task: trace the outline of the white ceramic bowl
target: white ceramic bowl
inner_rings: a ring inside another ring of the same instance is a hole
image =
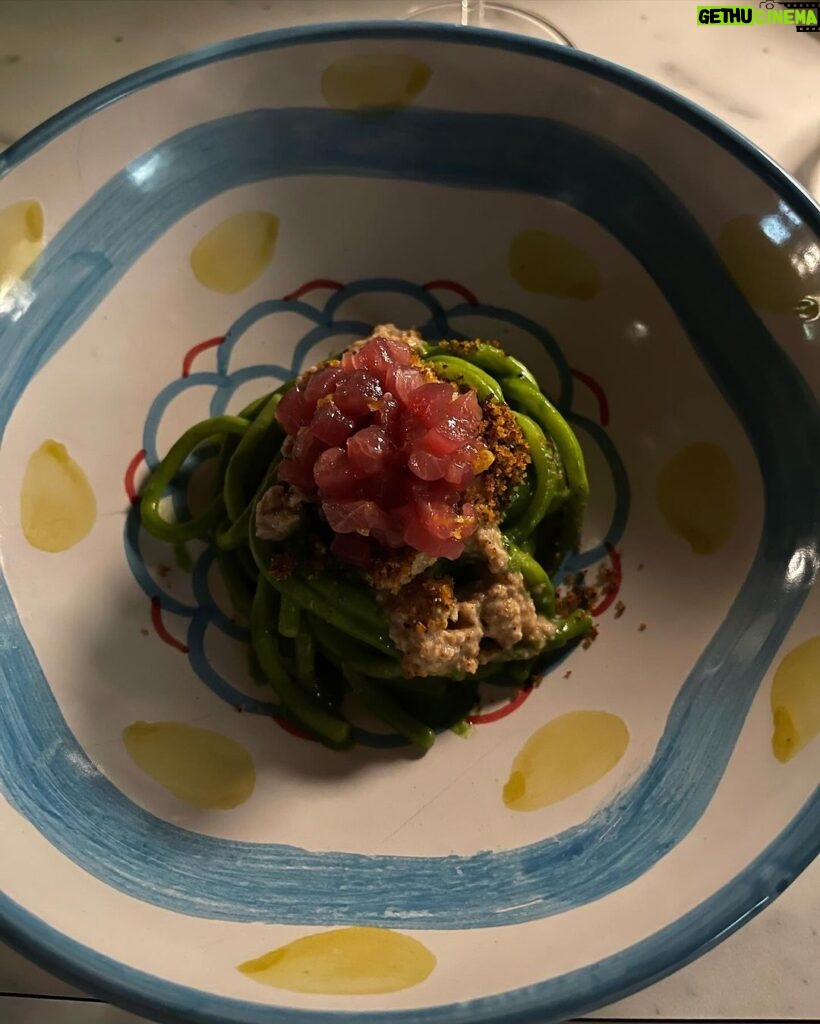
[[[0,156],[0,602],[2,923],[9,940],[65,977],[145,1014],[173,1020],[462,1022],[560,1019],[578,1014],[648,983],[706,949],[780,893],[817,852],[820,689],[819,566],[820,211],[792,180],[728,127],[654,84],[585,54],[511,37],[422,25],[362,24],[287,31],[221,45],[135,75],[70,108]],[[528,361],[577,428],[587,455],[594,497],[576,569],[608,564],[620,588],[598,607],[599,637],[589,650],[577,649],[531,693],[415,760],[374,729],[354,753],[337,756],[277,727],[275,701],[249,679],[240,636],[226,615],[205,554],[189,575],[142,535],[128,496],[180,431],[210,410],[234,409],[294,369],[385,319],[430,332],[492,335]],[[501,796],[520,747],[543,726],[541,752],[525,770],[541,805],[528,811]],[[251,968],[236,968],[298,939],[319,935]]]

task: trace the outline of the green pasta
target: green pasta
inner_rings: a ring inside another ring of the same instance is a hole
[[[434,730],[406,711],[384,690],[351,668],[343,669],[353,692],[371,712],[391,726],[411,743],[422,750],[430,749],[435,740]]]
[[[293,681],[285,663],[281,656],[272,626],[274,619],[274,609],[271,599],[271,589],[264,576],[260,574],[251,614],[251,639],[254,653],[262,670],[271,682],[284,706],[295,721],[309,729],[315,736],[334,748],[344,748],[351,743],[352,731],[349,723],[323,706],[317,698]]]
[[[522,542],[527,540],[548,512],[558,493],[563,488],[563,473],[553,445],[546,438],[540,427],[527,416],[521,413],[516,413],[516,419],[521,429],[530,451],[534,481],[529,501],[521,510],[518,516],[510,522],[505,522],[506,535],[513,541]]]
[[[429,358],[429,362],[440,377],[460,384],[475,391],[480,401],[485,401],[491,397],[499,401],[503,401],[503,392],[498,382],[479,367],[455,356],[445,355],[434,355]]]
[[[249,624],[253,595],[247,577],[236,555],[217,549],[216,554],[216,562],[232,605],[239,621]]]
[[[526,381],[538,389],[538,382],[531,372],[520,360],[508,355],[495,346],[484,343],[479,343],[466,346],[463,358],[486,372],[490,377],[495,378],[498,382],[506,378],[516,378]],[[428,358],[446,355],[450,350],[450,346],[428,347],[426,354]]]
[[[222,416],[204,421],[190,428],[178,440],[154,471],[143,489],[140,505],[141,518],[146,530],[159,539],[176,545],[209,534],[223,518],[225,506],[224,494],[219,491],[206,510],[199,515],[183,522],[171,523],[161,515],[160,505],[166,491],[188,457],[197,448],[216,438],[224,438],[243,435],[249,426],[249,421],[240,417]]]
[[[275,419],[276,410],[280,400],[280,395],[274,393],[259,411],[242,436],[236,449],[227,465],[225,472],[223,491],[227,513],[230,519],[234,521],[246,512],[249,502],[253,496],[253,492],[247,494],[247,479],[250,466],[257,451],[263,442],[268,431],[275,430],[281,434]]]
[[[281,400],[294,381],[254,400],[237,416],[216,416],[188,429],[154,470],[143,490],[139,508],[144,528],[156,538],[177,546],[197,538],[211,547],[237,620],[249,627],[253,673],[276,692],[284,716],[331,749],[346,749],[355,742],[356,728],[348,716],[352,699],[422,752],[430,748],[439,729],[458,729],[481,700],[480,687],[486,685],[517,689],[527,685],[552,653],[586,635],[592,623],[586,611],[559,614],[551,574],[578,543],[589,486],[580,445],[566,420],[541,392],[529,368],[494,345],[456,342],[422,346],[423,360],[438,380],[451,381],[457,391],[473,390],[486,412],[494,402],[508,407],[529,459],[497,511],[509,573],[518,574],[539,616],[548,621],[544,641],[536,648],[522,642],[494,653],[471,674],[408,675],[383,602],[361,573],[331,558],[318,565],[310,556],[318,531],[328,531],[314,510],[299,512],[299,524],[283,542],[261,539],[256,532],[257,503],[278,480],[286,433],[276,416]],[[204,511],[175,523],[162,515],[163,500],[191,454],[207,458],[209,445],[216,454],[216,487]],[[457,560],[438,559],[423,572],[431,580],[452,578],[455,586],[475,587],[484,569],[476,552],[467,549]]]

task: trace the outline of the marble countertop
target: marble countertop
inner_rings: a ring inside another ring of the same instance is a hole
[[[777,24],[706,32],[696,25],[694,0],[520,0],[521,5],[549,19],[580,48],[623,64],[666,85],[717,114],[765,150],[820,199],[820,34],[797,33],[793,27]],[[113,80],[152,63],[218,40],[283,26],[320,21],[402,17],[415,6],[411,0],[0,0],[0,150],[73,100]],[[810,1020],[820,1018],[820,864],[819,860],[771,907],[716,949],[663,981],[595,1014],[595,1018],[628,1020],[745,1019]],[[138,1018],[91,1000],[0,946],[0,1019],[6,1024],[126,1024]]]
[[[797,33],[793,27],[776,24],[708,32],[697,25],[692,0],[519,0],[521,5],[551,20],[580,48],[615,61],[655,79],[714,112],[759,145],[819,196],[820,192],[820,34]],[[400,17],[431,0],[0,0],[0,145],[13,141],[68,103],[124,75],[155,62],[222,39],[300,23]]]

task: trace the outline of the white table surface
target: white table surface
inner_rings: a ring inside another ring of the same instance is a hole
[[[645,73],[709,109],[756,142],[820,198],[820,34],[797,34],[792,26],[771,25],[706,31],[696,25],[694,0],[519,0],[520,4],[552,20],[579,47]],[[408,0],[0,0],[0,149],[68,103],[117,78],[159,60],[230,37],[298,23],[400,17],[415,5]],[[641,1020],[814,1020],[820,1018],[820,864],[818,860],[768,909],[710,953],[661,982],[594,1015],[602,1019]],[[0,1024],[133,1024],[139,1019],[89,998],[0,946]]]

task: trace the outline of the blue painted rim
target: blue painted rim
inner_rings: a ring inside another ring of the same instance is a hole
[[[529,1022],[565,1019],[632,993],[702,954],[772,901],[820,853],[820,842],[815,825],[820,813],[820,786],[791,823],[746,869],[688,914],[648,938],[596,964],[529,987],[465,1003],[406,1011],[354,1014],[281,1010],[262,1004],[222,998],[166,982],[119,964],[63,935],[0,894],[0,935],[59,975],[133,1011],[164,1020],[253,1024],[295,1016],[307,1024],[366,1019],[397,1024],[499,1022]],[[488,46],[571,65],[644,97],[693,126],[736,157],[789,202],[807,224],[820,234],[820,208],[800,185],[751,142],[717,118],[652,81],[609,62],[576,51],[507,34],[449,26],[378,22],[331,25],[275,31],[219,44],[165,62],[120,80],[62,111],[0,155],[0,178],[58,135],[91,114],[137,90],[216,61],[296,44],[354,39],[427,39],[454,44]]]
[[[275,1021],[297,1021],[301,1024],[412,1024],[547,1024],[576,1017],[625,997],[662,978],[708,951],[767,906],[811,863],[817,852],[816,820],[820,819],[820,786],[789,826],[743,871],[719,891],[668,926],[636,944],[597,963],[544,982],[491,997],[437,1007],[394,1012],[346,1013],[284,1009],[207,994],[127,967],[69,939],[0,893],[0,936],[69,983],[97,992],[101,997],[128,1010],[170,1024],[270,1024]],[[785,856],[789,869],[778,868]]]
[[[510,33],[457,26],[379,20],[368,22],[343,22],[283,29],[236,38],[169,59],[122,78],[90,94],[54,115],[0,153],[0,180],[12,169],[56,137],[90,115],[135,92],[164,80],[218,61],[303,43],[336,41],[353,38],[384,39],[425,39],[460,45],[478,45],[520,53],[575,67],[644,97],[698,129],[754,171],[770,186],[788,195],[790,202],[806,223],[820,234],[820,205],[796,179],[753,142],[722,119],[658,82],[604,58],[549,42],[529,39]]]

